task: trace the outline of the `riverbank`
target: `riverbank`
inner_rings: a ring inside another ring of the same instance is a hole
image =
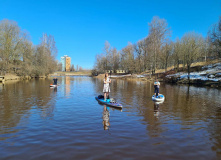
[[[193,70],[194,68],[192,67],[192,71],[188,77],[188,72],[181,72],[170,74],[164,73],[167,74],[164,78],[164,81],[169,83],[186,84],[191,84],[204,86],[208,86],[212,87],[221,88],[221,63],[214,63],[212,64],[207,64],[209,65],[195,67],[196,71]],[[189,76],[189,80],[188,78]]]
[[[8,73],[1,77],[4,77],[4,81],[2,81],[3,83],[7,81],[22,80],[29,80],[34,78],[43,79],[44,79],[51,76],[83,76],[81,75],[86,76],[91,76],[91,71],[83,71],[79,72],[54,72],[54,73],[47,76],[40,76],[36,77],[26,76],[19,76],[15,74],[9,73]]]
[[[8,73],[3,76],[1,77],[4,77],[4,81],[18,80],[28,80],[32,78],[33,77],[27,76],[18,76],[15,74]]]
[[[156,76],[160,82],[172,83],[179,84],[188,84],[202,86],[207,86],[217,88],[221,88],[221,62],[219,61],[214,61],[209,63],[207,62],[200,63],[196,63],[192,65],[190,74],[190,78],[188,80],[188,74],[186,69],[180,66],[179,71],[180,69],[180,72],[176,72],[173,67],[169,68],[168,71],[162,70],[157,70],[155,74],[151,74],[147,72],[145,73],[146,72],[139,74],[133,74],[115,75],[111,75],[111,78],[115,79],[123,79],[139,81],[147,81],[152,82],[155,80]],[[104,78],[104,74],[99,74],[101,75],[96,76],[96,78]]]
[[[85,71],[71,72],[65,72],[60,71],[56,72],[53,72],[55,73],[48,75],[51,76],[91,76],[91,71]]]
[[[118,74],[116,75],[114,74],[110,76],[112,80],[113,79],[121,79],[133,81],[146,81],[153,82],[155,78],[155,76],[151,76],[150,74]],[[95,78],[104,79],[105,75],[103,74],[99,74],[98,76],[94,76]],[[162,81],[161,79],[160,81]]]
[[[3,83],[10,81],[26,80],[35,79],[36,78],[40,79],[44,79],[48,77],[49,76],[40,76],[36,77],[26,76],[19,76],[15,74],[9,73],[7,73],[3,76],[0,77],[4,77],[4,81],[0,81]]]

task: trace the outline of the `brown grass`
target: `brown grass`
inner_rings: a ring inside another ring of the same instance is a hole
[[[203,66],[216,63],[220,62],[220,60],[212,60],[214,61],[201,62],[197,62],[192,64],[191,67],[202,66]],[[158,69],[158,71],[157,69],[155,73],[161,73],[165,72],[165,69]],[[168,67],[167,70],[168,71],[172,70],[173,68],[174,70],[174,66],[170,66],[172,67]],[[183,65],[181,64],[180,63],[179,68],[183,68]]]
[[[17,80],[21,78],[15,74],[11,74],[9,73],[4,76],[6,81],[9,80]]]

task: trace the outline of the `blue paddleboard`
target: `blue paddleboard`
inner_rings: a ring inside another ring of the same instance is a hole
[[[116,102],[111,102],[110,99],[108,99],[105,101],[104,102],[104,98],[100,98],[99,96],[94,98],[100,103],[108,106],[119,108],[122,108],[122,105]]]

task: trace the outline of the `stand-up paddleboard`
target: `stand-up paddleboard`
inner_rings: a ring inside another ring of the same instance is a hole
[[[164,95],[161,94],[157,96],[153,95],[152,98],[152,100],[156,102],[163,102],[165,99]]]
[[[106,101],[104,101],[104,97],[102,95],[98,95],[100,96],[94,98],[100,103],[111,107],[121,108],[124,107],[120,104],[111,99],[106,99]]]
[[[58,86],[59,85],[56,85],[50,84],[50,88],[54,88]]]

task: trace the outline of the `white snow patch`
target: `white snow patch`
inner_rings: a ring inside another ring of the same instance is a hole
[[[137,78],[144,78],[146,76],[142,75],[136,75]]]
[[[207,80],[214,81],[220,81],[221,79],[221,77],[215,77],[217,76],[221,76],[221,63],[215,63],[217,64],[212,64],[202,67],[202,69],[206,69],[206,70],[199,72],[191,72],[190,75],[190,79],[196,79],[204,81],[209,81]],[[181,72],[174,74],[165,76],[168,78],[171,77],[179,77],[181,79],[188,79],[188,73],[186,73]],[[219,72],[220,70],[220,73],[216,73],[215,75],[209,73],[215,72]]]
[[[116,77],[122,77],[131,76],[131,74],[126,74],[128,75],[112,75],[110,76],[114,78],[114,77],[118,78]]]

